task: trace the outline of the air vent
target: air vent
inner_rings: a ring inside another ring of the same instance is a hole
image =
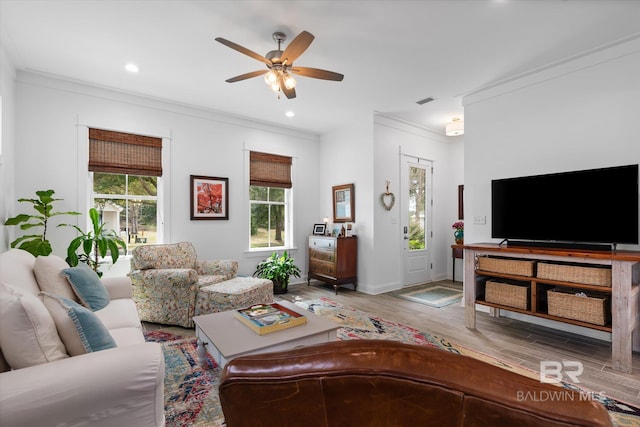
[[[429,97],[425,98],[416,102],[419,105],[423,105],[429,102],[431,102],[435,100],[435,98],[433,97]]]

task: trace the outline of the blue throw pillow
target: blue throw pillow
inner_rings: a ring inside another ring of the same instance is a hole
[[[42,292],[41,294],[43,301],[53,318],[60,336],[66,348],[69,355],[73,356],[117,347],[116,343],[105,326],[95,313],[79,304],[66,298]]]
[[[109,304],[110,300],[109,294],[95,271],[85,263],[80,263],[75,267],[65,269],[61,272],[67,279],[81,303],[86,307],[94,311],[102,309]]]

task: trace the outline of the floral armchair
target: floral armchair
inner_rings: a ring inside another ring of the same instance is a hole
[[[133,298],[136,303],[141,320],[150,322],[188,327],[193,327],[193,319],[198,291],[203,287],[234,278],[237,274],[238,266],[237,261],[231,260],[199,261],[193,244],[187,242],[181,243],[139,246],[132,250],[131,270],[129,274],[133,285]]]

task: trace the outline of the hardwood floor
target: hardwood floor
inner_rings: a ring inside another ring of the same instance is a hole
[[[581,361],[585,370],[579,377],[581,388],[602,393],[608,396],[640,407],[640,354],[633,353],[633,372],[628,375],[611,369],[611,343],[504,317],[495,318],[478,311],[476,318],[477,330],[469,330],[464,325],[464,308],[457,304],[436,308],[395,297],[389,294],[369,295],[352,290],[348,287],[341,287],[337,296],[331,286],[313,280],[310,287],[303,283],[290,285],[288,293],[276,297],[292,301],[325,297],[342,304],[370,313],[387,320],[409,325],[447,339],[454,343],[539,372],[540,361]],[[181,328],[170,328],[147,324],[148,328],[174,329],[180,333]],[[181,331],[193,334],[193,330]]]
[[[387,320],[405,324],[441,337],[445,337],[452,342],[528,368],[538,372],[540,367],[540,361],[581,361],[585,370],[579,377],[581,387],[593,391],[601,392],[610,397],[640,406],[640,353],[633,353],[633,373],[627,374],[611,369],[611,344],[604,341],[536,325],[526,322],[502,317],[498,318],[491,317],[486,313],[478,312],[476,316],[477,327],[475,331],[467,329],[464,325],[464,308],[458,304],[435,308],[395,297],[389,294],[369,295],[342,286],[336,296],[333,288],[320,282],[312,281],[311,287],[304,284],[290,285],[289,292],[281,297],[291,301],[325,297],[345,305],[370,313]]]

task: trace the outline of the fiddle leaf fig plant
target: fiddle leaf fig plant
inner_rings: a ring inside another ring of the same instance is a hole
[[[99,269],[100,264],[99,257],[103,258],[109,254],[114,265],[120,256],[119,250],[121,247],[126,255],[127,247],[125,241],[113,230],[105,229],[105,224],[101,223],[99,213],[94,207],[89,210],[89,215],[92,225],[91,230],[85,232],[75,225],[69,225],[78,231],[80,235],[71,241],[67,250],[67,263],[72,267],[77,266],[79,262],[83,262],[88,265],[101,277],[102,273]],[[78,249],[82,249],[82,253],[77,253]]]
[[[64,215],[80,215],[79,212],[72,211],[60,212],[54,211],[54,202],[64,200],[54,198],[55,190],[41,190],[36,192],[37,198],[20,198],[17,202],[27,203],[31,203],[36,214],[20,214],[5,221],[4,225],[13,226],[18,226],[22,230],[28,230],[42,226],[42,233],[25,235],[19,237],[10,243],[10,247],[24,250],[35,256],[46,256],[52,254],[52,249],[51,244],[47,238],[47,233],[49,225],[49,220],[53,217]],[[59,224],[58,227],[63,226],[67,226],[67,224]]]

